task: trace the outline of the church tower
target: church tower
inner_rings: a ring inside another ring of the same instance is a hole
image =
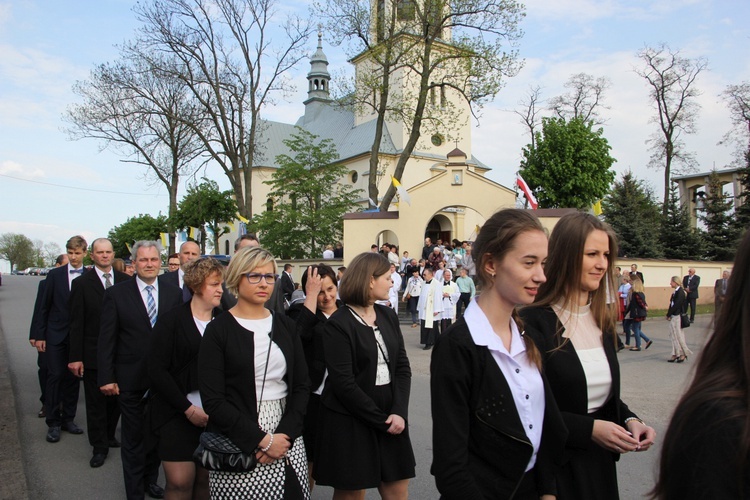
[[[322,33],[319,31],[317,49],[310,60],[311,68],[307,76],[308,82],[308,99],[303,103],[306,105],[313,101],[330,102],[329,86],[331,77],[327,68],[329,63],[325,54],[322,49]]]

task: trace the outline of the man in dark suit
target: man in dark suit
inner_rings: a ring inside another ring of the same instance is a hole
[[[727,269],[722,274],[722,278],[716,280],[714,288],[715,306],[715,317],[718,317],[721,311],[721,308],[725,300],[728,284],[730,273]]]
[[[90,253],[95,267],[73,282],[70,299],[70,354],[68,368],[75,376],[83,379],[84,385],[88,435],[90,444],[93,448],[93,455],[90,461],[90,467],[100,467],[104,463],[110,447],[119,447],[115,433],[120,414],[119,407],[116,397],[103,395],[98,386],[97,353],[104,291],[115,284],[128,280],[130,276],[112,269],[114,254],[112,243],[107,238],[98,238],[92,244]]]
[[[192,296],[192,292],[184,284],[184,266],[191,261],[200,258],[200,248],[196,242],[192,241],[186,241],[181,245],[179,255],[180,267],[175,271],[165,273],[159,276],[159,281],[169,283],[178,287],[182,290],[183,302],[188,302]]]
[[[291,264],[285,264],[284,269],[281,276],[280,281],[281,290],[285,299],[290,303],[292,294],[295,290],[294,281],[291,274],[292,266]]]
[[[690,268],[687,275],[683,277],[683,287],[687,296],[687,301],[690,311],[690,322],[693,323],[694,321],[697,298],[699,298],[699,294],[698,290],[700,283],[700,276],[696,275],[694,268]]]
[[[29,335],[29,341],[31,346],[36,349],[36,339],[39,338],[42,318],[40,312],[44,296],[46,279],[40,281],[38,285],[38,289],[32,316]],[[41,408],[37,415],[40,418],[46,418],[45,399],[47,376],[47,369],[46,352],[38,350],[37,360],[38,372],[38,377],[41,393],[40,400],[42,404]],[[68,264],[68,259],[67,254],[61,254],[56,258],[55,268]]]
[[[159,462],[154,449],[147,450],[143,433],[145,397],[149,384],[146,367],[151,341],[151,332],[158,316],[182,303],[182,293],[178,287],[156,279],[161,266],[160,245],[155,241],[137,241],[132,248],[137,277],[117,284],[106,290],[104,294],[98,350],[98,383],[102,392],[108,396],[118,396],[121,413],[122,446],[121,453],[126,494],[129,500],[142,500],[146,491],[153,498],[162,498],[163,490],[157,484]]]
[[[47,276],[43,299],[39,312],[41,320],[35,344],[37,350],[46,353],[47,367],[47,379],[45,397],[46,422],[48,427],[46,438],[48,442],[55,443],[60,440],[60,431],[64,430],[73,434],[82,434],[83,430],[74,423],[79,394],[79,381],[67,368],[70,344],[69,333],[70,322],[69,311],[69,300],[72,281],[83,273],[83,262],[87,249],[87,242],[80,236],[73,236],[66,244],[68,264],[51,270]]]
[[[638,268],[637,264],[632,264],[631,266],[630,277],[631,275],[631,280],[635,278],[635,277],[640,278],[641,282],[645,284],[643,273],[637,270]]]

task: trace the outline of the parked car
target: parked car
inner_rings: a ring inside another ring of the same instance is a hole
[[[31,271],[27,274],[34,276],[39,276],[42,270],[42,269],[38,267],[33,267],[35,268],[31,268]]]

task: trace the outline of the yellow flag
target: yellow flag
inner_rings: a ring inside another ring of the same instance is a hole
[[[249,219],[248,219],[244,217],[238,212],[237,211],[236,215],[238,219],[242,222],[246,224],[249,222]]]
[[[230,221],[231,222],[227,222],[227,224],[232,232],[235,232],[236,230],[236,226],[234,222]]]
[[[592,208],[594,215],[598,216],[602,214],[601,199],[594,204],[593,203]]]
[[[168,245],[168,233],[162,232],[161,234],[160,232],[160,236],[162,247],[166,249]]]
[[[406,190],[395,177],[391,176],[393,185],[396,189],[400,201],[405,201],[410,207],[411,200],[409,195]]]
[[[190,238],[194,240],[196,239],[196,234],[198,231],[197,229],[193,227],[189,227],[189,238]]]
[[[132,248],[130,244],[126,242],[125,244],[129,253],[132,255]]]

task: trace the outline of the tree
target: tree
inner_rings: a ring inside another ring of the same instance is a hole
[[[568,120],[580,118],[585,122],[591,121],[595,125],[602,125],[605,120],[599,115],[599,108],[610,109],[602,104],[605,91],[611,87],[611,80],[606,77],[595,78],[591,75],[584,73],[579,73],[571,76],[564,85],[568,92],[550,99],[549,108],[559,117]]]
[[[42,253],[45,265],[50,267],[54,265],[58,256],[63,253],[61,247],[57,243],[53,242],[49,242],[44,244]]]
[[[706,255],[709,260],[724,261],[733,261],[738,237],[736,229],[731,222],[732,216],[730,212],[733,206],[732,201],[727,199],[718,175],[715,171],[711,171],[706,187],[708,191],[704,201],[704,212],[699,216],[701,221],[705,224],[706,230],[704,234]]]
[[[664,252],[664,259],[697,260],[702,258],[704,252],[703,243],[703,236],[700,231],[693,227],[689,216],[687,204],[681,204],[676,184],[672,184],[666,217],[662,217],[659,234],[660,242]]]
[[[742,237],[744,231],[750,228],[750,149],[745,154],[745,159],[744,166],[738,174],[740,184],[742,191],[739,195],[739,206],[736,210],[732,222],[738,237]]]
[[[166,216],[160,214],[155,217],[147,214],[138,214],[140,215],[128,218],[126,222],[109,230],[108,237],[112,242],[116,257],[127,259],[131,258],[131,253],[128,249],[127,245],[131,245],[137,241],[142,240],[160,240],[160,233],[168,231],[168,221]]]
[[[747,155],[750,154],[750,82],[744,82],[738,85],[728,85],[726,89],[720,95],[727,105],[734,128],[725,134],[722,143],[735,143],[738,147],[738,160],[744,164],[747,159]]]
[[[9,261],[11,269],[23,269],[34,264],[34,246],[32,241],[24,235],[13,233],[5,233],[0,236],[0,257]]]
[[[258,143],[261,110],[268,104],[273,104],[273,95],[291,90],[289,82],[284,78],[287,72],[306,56],[304,46],[311,28],[311,18],[302,19],[292,14],[281,15],[274,0],[149,0],[135,6],[136,15],[143,24],[139,40],[128,47],[130,51],[148,55],[147,49],[153,49],[175,58],[180,63],[161,68],[159,59],[149,58],[152,66],[183,81],[187,85],[210,126],[195,129],[209,155],[221,167],[231,184],[240,214],[249,219],[252,215],[252,169],[262,149]]]
[[[319,258],[323,245],[340,240],[343,233],[343,214],[354,210],[357,205],[356,201],[362,191],[340,183],[340,178],[346,174],[348,167],[334,163],[338,155],[330,139],[318,140],[317,136],[297,127],[297,132],[284,142],[294,155],[278,155],[276,161],[279,167],[270,180],[265,182],[271,186],[270,197],[273,203],[265,212],[254,217],[253,226],[261,233],[264,246],[280,258]]]
[[[160,67],[179,66],[179,62],[155,54],[128,52],[116,63],[98,65],[91,73],[90,79],[75,83],[73,90],[84,102],[70,106],[64,117],[69,124],[68,133],[72,139],[93,138],[102,141],[102,148],[110,148],[122,154],[125,162],[147,166],[154,178],[165,186],[169,195],[168,215],[173,215],[177,208],[178,187],[181,175],[191,175],[198,166],[193,161],[205,150],[197,132],[205,127],[205,118],[200,112],[188,87],[183,81],[164,71],[154,71],[155,62]],[[169,251],[174,252],[174,234],[170,231]]]
[[[707,68],[707,62],[703,58],[693,59],[682,57],[678,51],[674,51],[663,43],[656,48],[645,47],[636,54],[643,64],[643,68],[635,70],[637,74],[646,80],[650,90],[650,95],[657,114],[651,119],[658,124],[658,129],[649,141],[652,153],[649,166],[664,170],[664,189],[662,213],[666,216],[668,207],[669,189],[673,167],[680,165],[686,169],[694,169],[695,161],[694,155],[688,151],[681,136],[695,132],[699,108],[696,98],[701,94],[694,84],[699,74]]]
[[[219,245],[219,238],[230,231],[227,225],[235,218],[237,210],[232,190],[220,191],[218,184],[214,181],[203,177],[203,183],[187,187],[187,193],[179,203],[179,208],[175,215],[170,221],[172,226],[179,229],[186,229],[190,227],[198,227],[201,233],[200,244],[202,253],[206,254],[206,228],[212,231],[214,254],[218,253]]]
[[[530,139],[530,144],[533,149],[536,145],[536,131],[541,123],[541,119],[540,115],[543,102],[541,95],[541,86],[538,85],[534,86],[530,86],[526,96],[518,102],[520,108],[513,111],[520,117],[522,122],[528,130]]]
[[[631,171],[627,171],[622,176],[621,180],[616,181],[612,189],[602,202],[602,208],[605,219],[612,227],[618,236],[618,246],[622,257],[635,258],[660,258],[662,254],[662,247],[659,240],[658,233],[653,229],[658,226],[661,220],[660,209],[654,198],[652,189],[633,175]]]
[[[615,178],[615,174],[611,167],[616,160],[609,155],[610,147],[601,128],[592,131],[592,123],[585,123],[580,119],[567,120],[560,118],[544,118],[542,122],[542,131],[536,133],[536,146],[528,145],[523,150],[524,158],[521,162],[520,169],[521,174],[533,191],[541,208],[587,208],[604,197]]]
[[[453,100],[464,101],[473,115],[503,87],[506,77],[515,75],[520,67],[514,44],[523,36],[518,24],[525,14],[523,5],[512,0],[433,0],[418,1],[386,0],[377,3],[367,0],[331,0],[318,6],[335,38],[352,42],[351,54],[368,58],[369,69],[362,65],[358,69],[356,102],[368,107],[377,115],[376,130],[370,156],[369,197],[378,200],[377,179],[381,138],[386,121],[402,123],[409,132],[395,166],[393,176],[399,181],[422,133],[422,127],[437,127],[458,119],[459,109],[448,104]],[[391,183],[380,202],[380,210],[387,210],[397,190]],[[446,107],[431,106],[435,95],[441,104],[446,102]]]

